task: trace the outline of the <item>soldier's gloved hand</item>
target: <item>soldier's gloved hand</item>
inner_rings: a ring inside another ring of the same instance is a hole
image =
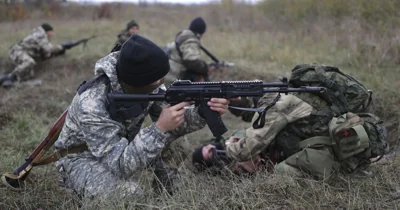
[[[236,65],[234,63],[225,61],[221,61],[223,62],[220,62],[220,65],[224,67],[230,67]]]
[[[217,67],[213,65],[209,65],[208,73],[210,74],[211,72],[212,74],[213,70],[214,72]]]
[[[163,109],[161,113],[159,118],[155,124],[155,125],[160,131],[164,133],[175,129],[182,123],[184,119],[184,115],[185,111],[184,107],[190,105],[190,103],[186,102],[182,102],[173,106],[169,105]]]
[[[225,144],[226,146],[230,144],[238,142],[240,139],[240,138],[235,136],[231,136],[226,142],[225,140]]]
[[[57,52],[52,54],[52,56],[59,56],[65,54],[66,51],[65,48],[61,48],[63,49]]]

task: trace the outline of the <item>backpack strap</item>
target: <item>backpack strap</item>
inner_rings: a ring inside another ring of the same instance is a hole
[[[345,90],[343,86],[338,85],[335,81],[327,79],[326,73],[323,68],[323,67],[319,65],[315,67],[315,70],[321,83],[329,89],[334,91],[333,93],[337,100],[339,100],[339,101],[341,105],[338,105],[337,108],[338,108],[340,113],[344,113],[347,112],[349,104],[344,94]],[[332,102],[336,104],[333,100]]]
[[[180,49],[180,44],[178,44],[177,40],[176,38],[177,38],[179,33],[178,33],[175,39],[175,47],[178,53],[178,54],[183,61],[183,54],[181,50]],[[200,43],[199,45],[201,50],[212,59],[214,60],[210,55],[210,54],[207,49],[205,49]],[[199,36],[196,33],[196,38],[200,40]],[[186,41],[186,40],[185,38],[182,42]]]
[[[329,136],[315,136],[304,140],[300,142],[299,143],[299,148],[302,149],[307,147],[311,147],[311,146],[319,144],[324,145],[331,146],[334,144]]]
[[[178,39],[178,34],[182,33],[180,32],[176,35],[175,39],[174,43],[175,41],[175,47],[178,53],[179,57],[183,60],[183,54],[181,50],[180,49],[180,44],[178,44],[177,37]]]
[[[106,74],[101,74],[99,75],[98,75],[94,77],[87,81],[84,81],[78,86],[77,91],[79,95],[82,93],[94,84],[94,82],[103,77],[106,77],[108,80],[108,76],[107,78]]]

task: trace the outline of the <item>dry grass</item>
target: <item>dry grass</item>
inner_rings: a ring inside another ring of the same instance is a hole
[[[383,17],[368,13],[361,13],[354,4],[349,11],[331,2],[334,13],[317,13],[328,9],[313,1],[302,0],[297,4],[290,1],[271,1],[254,7],[236,4],[226,0],[222,5],[213,4],[201,6],[177,6],[155,5],[113,6],[111,19],[95,19],[96,8],[91,7],[81,8],[75,5],[70,8],[63,8],[58,14],[45,19],[44,13],[36,11],[29,13],[31,19],[21,21],[0,23],[0,67],[5,71],[10,68],[6,60],[8,47],[22,38],[34,27],[38,26],[45,20],[51,23],[56,29],[55,43],[78,39],[95,34],[99,37],[89,42],[86,50],[79,47],[69,50],[65,56],[46,61],[36,67],[36,76],[45,83],[37,87],[23,86],[8,91],[0,89],[0,173],[11,171],[18,166],[47,133],[54,121],[69,104],[78,85],[84,80],[92,77],[95,62],[110,51],[118,33],[131,18],[138,19],[142,34],[161,45],[171,41],[179,29],[186,28],[191,18],[202,14],[208,24],[208,30],[202,43],[222,60],[235,61],[237,68],[227,69],[213,77],[220,80],[253,79],[275,80],[279,76],[290,76],[290,71],[296,64],[316,62],[337,66],[344,71],[354,75],[374,91],[378,114],[385,120],[390,132],[391,147],[395,150],[399,137],[399,102],[400,80],[398,62],[399,36],[398,17],[389,12]],[[398,176],[400,160],[394,156],[371,167],[374,177],[341,176],[330,184],[301,179],[295,182],[289,178],[263,173],[251,178],[196,176],[187,172],[179,191],[172,196],[165,195],[157,196],[153,194],[147,180],[138,175],[147,193],[144,197],[127,200],[115,199],[103,201],[84,201],[86,209],[399,209],[400,183]],[[54,165],[36,168],[27,189],[19,193],[12,192],[1,186],[0,190],[0,209],[78,209],[71,195],[58,187]],[[245,128],[250,125],[243,122],[228,113],[223,119],[231,130]],[[188,136],[192,142],[200,143],[212,136],[207,128]],[[375,11],[379,4],[374,1],[369,4],[361,0],[366,5],[363,11]],[[303,6],[308,2],[314,2],[315,7]],[[377,24],[384,19],[385,24]]]

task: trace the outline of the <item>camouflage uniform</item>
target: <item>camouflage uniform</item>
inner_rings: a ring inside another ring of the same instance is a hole
[[[57,169],[61,175],[65,186],[86,197],[95,196],[107,196],[120,191],[122,196],[129,197],[140,195],[142,191],[132,177],[136,173],[152,165],[156,165],[156,171],[167,172],[161,169],[164,165],[160,158],[160,154],[164,147],[180,136],[199,130],[205,126],[205,120],[199,116],[197,108],[185,112],[185,121],[173,132],[161,133],[153,123],[149,127],[141,128],[144,118],[149,114],[153,119],[158,117],[166,102],[149,102],[141,114],[121,122],[112,120],[107,108],[107,92],[123,92],[118,81],[115,68],[119,52],[114,52],[99,60],[95,66],[95,75],[104,74],[109,78],[101,77],[97,80],[84,92],[75,96],[68,111],[68,115],[61,133],[55,145],[58,150],[71,148],[83,144],[88,145],[88,151],[69,155],[60,159],[56,164]],[[154,93],[166,87],[162,85],[154,91]]]
[[[118,38],[115,44],[116,45],[120,45],[122,46],[124,42],[128,40],[131,35],[128,30],[123,30],[118,34],[117,38]]]
[[[18,43],[11,47],[8,53],[9,54],[9,58],[16,66],[13,73],[17,76],[18,80],[23,80],[33,76],[33,67],[39,59],[46,59],[54,55],[62,53],[64,50],[61,45],[55,45],[51,44],[47,36],[45,31],[41,26],[32,30],[31,34],[29,35]]]
[[[199,81],[201,77],[206,79],[208,71],[208,66],[206,62],[200,59],[201,57],[200,39],[190,30],[183,30],[176,35],[175,42],[169,43],[168,48],[170,51],[170,61],[169,59],[171,69],[166,78],[166,82],[167,86],[177,79],[182,79],[194,81]],[[179,52],[176,47],[177,43],[179,47]]]
[[[281,153],[281,162],[275,168],[278,173],[287,173],[298,176],[303,176],[302,170],[296,166],[298,166],[296,161],[300,155],[304,150],[299,152],[296,150],[289,152],[285,149],[282,149],[281,144],[289,141],[293,143],[292,147],[295,148],[302,139],[306,139],[315,136],[329,136],[328,123],[332,116],[324,116],[322,120],[312,114],[317,111],[321,110],[329,105],[317,96],[307,93],[295,93],[286,95],[282,94],[277,103],[268,110],[265,116],[265,125],[263,128],[255,129],[251,127],[246,130],[246,135],[237,142],[233,143],[227,145],[227,155],[232,158],[239,161],[246,161],[259,154],[262,154],[270,146],[276,147]],[[326,176],[331,175],[338,164],[334,160],[333,152],[329,146],[322,145],[315,148],[305,148],[306,152],[318,153],[320,158],[325,160],[326,164],[321,170],[326,171]],[[271,103],[276,97],[277,93],[271,93],[263,96],[259,102],[259,107],[264,107]],[[252,121],[259,115],[257,113]]]

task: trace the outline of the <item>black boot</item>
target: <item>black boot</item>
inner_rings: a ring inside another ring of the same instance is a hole
[[[10,73],[5,75],[0,76],[0,83],[1,87],[6,88],[10,88],[14,86],[14,83],[17,79],[16,75],[14,73]]]
[[[177,169],[166,165],[161,159],[158,159],[155,164],[154,168],[155,168],[154,172],[156,176],[153,181],[152,186],[155,193],[159,195],[163,192],[167,192],[169,195],[173,195],[173,193],[175,186],[179,180],[179,173]]]
[[[1,86],[3,82],[8,79],[8,74],[3,74],[1,75],[0,76],[0,84]]]

